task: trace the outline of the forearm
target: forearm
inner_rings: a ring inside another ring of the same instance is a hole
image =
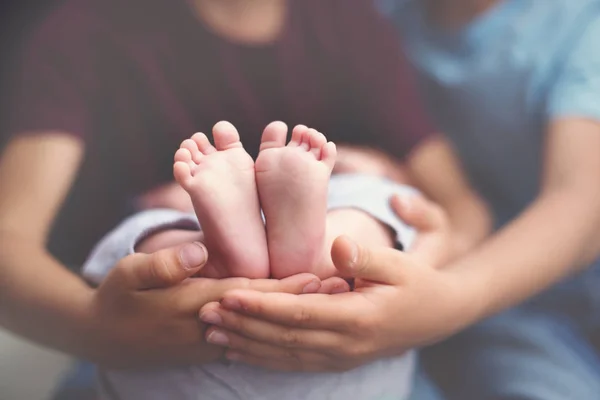
[[[17,334],[44,345],[78,356],[88,356],[88,347],[83,343],[83,339],[89,339],[87,311],[93,293],[93,289],[51,257],[42,247],[8,234],[0,235],[0,319],[0,325]]]
[[[451,204],[447,204],[444,208],[448,215],[450,226],[450,257],[453,259],[462,256],[482,242],[492,231],[493,221],[491,213],[486,205],[475,196],[469,196],[468,198],[462,199],[457,199]]]
[[[558,282],[566,276],[579,270],[598,256],[597,235],[599,223],[596,200],[589,196],[587,202],[572,193],[556,191],[542,196],[527,209],[520,217],[500,231],[468,256],[454,262],[449,268],[463,283],[471,313],[466,311],[467,324],[517,304]]]
[[[482,241],[490,233],[493,223],[491,213],[484,201],[471,186],[455,151],[449,142],[442,136],[437,136],[426,141],[416,148],[406,161],[407,170],[415,186],[420,190],[430,199],[441,206],[448,215],[450,232],[450,259],[461,256]]]

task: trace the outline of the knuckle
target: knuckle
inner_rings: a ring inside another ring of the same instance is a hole
[[[301,342],[299,337],[297,333],[295,331],[291,330],[287,330],[285,331],[284,331],[281,338],[282,342],[283,345],[287,347],[294,347],[298,346]]]
[[[307,309],[301,308],[294,313],[293,318],[294,323],[301,325],[309,323],[312,319],[312,318],[311,314],[306,310]]]
[[[109,276],[117,277],[117,279],[131,279],[135,271],[135,266],[141,264],[144,255],[136,253],[127,256],[119,261],[112,270],[109,274]]]
[[[149,270],[150,278],[157,281],[161,282],[165,282],[169,283],[174,281],[176,277],[174,272],[171,267],[171,264],[166,256],[162,253],[155,253],[151,258],[150,266]]]
[[[354,266],[356,274],[360,275],[367,271],[371,264],[372,256],[370,249],[365,247],[359,246],[357,262]]]
[[[259,315],[263,315],[266,314],[266,310],[265,305],[262,301],[258,301],[254,302],[249,302],[246,304],[244,304],[244,308],[248,311]]]

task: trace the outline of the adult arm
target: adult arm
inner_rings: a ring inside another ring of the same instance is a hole
[[[447,252],[446,257],[439,257],[443,264],[450,260],[466,253],[485,239],[492,229],[492,215],[487,205],[470,185],[460,162],[453,148],[448,141],[441,136],[437,135],[417,145],[405,162],[407,173],[413,184],[417,187],[431,200],[440,205],[447,215],[447,227],[438,227],[440,235],[445,228],[449,241],[440,240],[440,244],[448,248],[438,250]]]
[[[253,363],[277,368],[300,369],[323,369],[356,365],[383,354],[395,354],[404,349],[435,341],[483,318],[533,296],[587,265],[600,254],[598,235],[600,227],[600,105],[598,94],[600,90],[600,59],[593,49],[600,30],[600,18],[596,18],[577,45],[572,46],[549,100],[544,166],[539,195],[520,215],[470,253],[455,260],[442,270],[436,270],[408,255],[382,249],[367,249],[341,241],[336,242],[337,266],[348,274],[365,278],[371,284],[345,296],[318,297],[268,296],[247,292],[236,292],[226,296],[219,308],[206,308],[212,311],[222,312],[223,330],[232,333],[230,343],[236,355]],[[251,351],[253,345],[261,348],[261,353]],[[237,347],[238,341],[246,347]]]
[[[339,146],[336,167],[339,173],[364,173],[384,176],[396,182],[416,187],[427,197],[441,206],[441,210],[430,207],[421,215],[411,215],[410,219],[418,218],[417,223],[421,229],[411,250],[429,258],[434,265],[443,266],[453,257],[461,255],[482,241],[491,231],[492,220],[491,214],[483,200],[476,194],[469,184],[453,148],[442,136],[435,135],[415,147],[403,164],[379,150],[350,146]],[[437,249],[426,245],[432,241],[437,242]],[[419,250],[424,242],[429,254]],[[428,219],[433,219],[432,223],[435,229],[430,229]],[[445,236],[448,240],[441,240],[440,236]]]
[[[587,16],[587,22],[582,20],[580,37],[565,45],[564,52],[556,56],[562,62],[546,100],[546,128],[543,173],[538,197],[520,216],[469,257],[454,266],[457,271],[472,271],[473,287],[486,294],[479,314],[486,315],[519,302],[579,270],[599,256],[600,203],[598,199],[600,194],[600,86],[600,55],[594,51],[600,32],[600,13],[594,8]]]
[[[584,118],[566,117],[555,120],[550,124],[546,148],[546,158],[541,192],[537,199],[514,221],[470,255],[454,263],[450,267],[466,279],[467,286],[473,289],[473,298],[481,298],[481,306],[476,315],[483,317],[518,303],[588,265],[600,255],[600,241],[597,236],[600,231],[600,184],[600,122]]]
[[[205,279],[185,280],[200,270],[206,260],[206,250],[199,244],[181,245],[148,255],[135,254],[120,260],[98,289],[93,289],[53,258],[47,251],[45,246],[49,229],[56,213],[74,178],[83,153],[82,144],[70,135],[50,133],[16,138],[7,147],[0,161],[0,242],[0,325],[15,333],[44,345],[103,364],[117,366],[157,363],[172,364],[209,362],[220,356],[222,351],[206,344],[202,339],[202,327],[197,318],[197,312],[206,302],[218,300],[227,289],[247,287],[262,290],[280,290],[286,292],[302,293],[305,286],[315,282],[316,278],[309,275],[297,276],[284,281],[235,279],[216,281]]]
[[[135,254],[118,261],[114,269],[97,289],[90,288],[49,254],[46,244],[51,225],[72,185],[84,155],[84,144],[95,142],[90,129],[102,85],[93,50],[100,36],[92,16],[77,9],[66,8],[51,17],[32,35],[23,52],[14,81],[16,90],[10,100],[10,142],[0,158],[0,318],[0,325],[31,340],[100,363],[112,365],[161,363],[168,364],[209,362],[217,354],[202,341],[202,325],[198,323],[197,312],[206,302],[218,299],[228,287],[258,287],[262,290],[290,290],[301,293],[307,278],[302,277],[285,282],[236,280],[212,281],[204,279],[185,280],[201,268],[206,255],[199,245],[181,245],[151,254]],[[194,254],[201,259],[186,258]]]
[[[0,190],[3,194],[0,199],[0,322],[3,326],[32,340],[77,354],[82,350],[74,348],[80,340],[72,334],[83,330],[80,326],[84,312],[82,305],[88,303],[92,292],[82,281],[52,258],[45,248],[48,232],[55,215],[71,185],[83,155],[82,144],[71,136],[50,132],[42,136],[24,136],[11,142],[5,150],[0,162]]]
[[[563,118],[553,122],[549,128],[543,183],[539,197],[517,218],[473,251],[439,271],[409,255],[388,249],[364,248],[341,238],[334,244],[333,257],[341,273],[358,278],[361,283],[355,292],[327,297],[318,295],[294,296],[238,291],[231,292],[218,304],[208,304],[203,310],[204,318],[211,313],[219,314],[217,327],[209,329],[208,335],[217,329],[226,335],[230,357],[269,368],[292,370],[326,370],[350,368],[385,355],[399,354],[404,350],[434,342],[494,313],[523,301],[585,266],[600,254],[598,235],[600,228],[600,186],[600,123],[580,118]]]
[[[438,129],[432,124],[419,92],[415,73],[402,51],[402,46],[393,25],[377,12],[371,3],[358,0],[341,12],[339,23],[352,28],[341,42],[348,59],[348,70],[355,74],[352,85],[369,129],[363,134],[368,137],[371,145],[384,151],[404,162],[406,175],[410,182],[445,210],[449,217],[449,228],[452,233],[452,239],[447,250],[435,250],[449,253],[438,257],[442,262],[462,254],[476,245],[491,232],[492,219],[486,205],[470,185],[457,156],[449,143],[436,133]]]

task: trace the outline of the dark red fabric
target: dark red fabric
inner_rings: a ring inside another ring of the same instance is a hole
[[[11,101],[11,132],[15,134],[60,130],[80,137],[86,144],[86,160],[77,185],[65,209],[63,237],[72,237],[65,252],[83,255],[96,240],[123,216],[127,199],[171,179],[172,156],[179,143],[196,131],[209,132],[212,125],[223,118],[237,125],[247,151],[256,156],[262,129],[269,121],[282,120],[290,125],[301,123],[320,129],[333,141],[378,147],[398,157],[405,155],[415,144],[433,131],[423,111],[393,28],[377,14],[369,0],[292,0],[286,28],[281,38],[274,45],[256,46],[241,45],[219,38],[202,26],[183,0],[132,0],[127,2],[110,0],[71,0],[50,16],[32,35],[20,61],[20,75],[15,79],[16,90]]]

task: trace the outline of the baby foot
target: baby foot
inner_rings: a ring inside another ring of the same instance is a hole
[[[203,276],[214,278],[237,276],[252,278],[265,278],[269,276],[268,252],[264,224],[261,216],[255,178],[254,163],[250,155],[244,150],[238,133],[234,126],[227,122],[218,122],[213,129],[215,148],[204,134],[198,133],[183,142],[175,155],[174,174],[176,180],[190,195],[198,219],[205,235],[205,243],[209,252],[210,264],[203,271]]]
[[[259,155],[255,164],[256,178],[261,204],[266,218],[267,236],[271,274],[275,278],[281,278],[303,272],[311,272],[321,277],[324,265],[331,264],[329,251],[326,241],[326,225],[328,186],[331,172],[335,163],[336,153],[335,145],[327,140],[323,134],[303,126],[297,126],[293,131],[291,140],[286,147],[287,126],[281,122],[273,122],[264,130]]]

